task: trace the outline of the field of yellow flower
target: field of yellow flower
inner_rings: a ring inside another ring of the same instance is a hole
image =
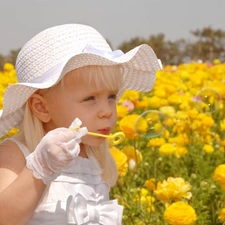
[[[126,91],[117,105],[118,119],[115,131],[123,131],[127,137],[120,145],[110,147],[111,152],[116,161],[119,174],[118,182],[111,192],[111,197],[116,198],[124,207],[123,225],[192,225],[220,225],[225,224],[225,109],[224,101],[225,97],[225,64],[216,60],[211,64],[193,62],[176,66],[165,66],[162,71],[158,71],[154,88],[150,93],[142,93],[134,91]],[[14,67],[7,63],[0,75],[0,110],[3,106],[2,97],[7,84],[16,82]]]

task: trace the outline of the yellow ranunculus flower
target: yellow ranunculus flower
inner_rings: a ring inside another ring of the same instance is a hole
[[[214,152],[214,149],[212,145],[206,144],[203,146],[203,149],[205,152],[210,154]]]
[[[10,71],[14,69],[14,65],[10,63],[5,63],[3,67],[3,70],[6,71]]]
[[[181,96],[174,94],[169,96],[168,97],[168,103],[172,105],[177,105],[181,103],[182,101]]]
[[[170,177],[166,180],[164,180],[161,184],[160,180],[157,184],[157,187],[154,193],[158,199],[163,200],[161,201],[167,202],[170,200],[177,201],[182,199],[183,198],[190,199],[192,196],[191,192],[188,191],[191,189],[191,185],[182,178],[174,178]]]
[[[127,156],[129,162],[131,159],[134,160],[136,163],[140,163],[142,160],[142,156],[141,152],[137,149],[136,149],[132,146],[127,146],[123,147],[121,151]]]
[[[119,125],[121,130],[125,135],[128,138],[134,139],[138,139],[139,137],[135,129],[134,130],[134,125],[136,121],[139,117],[139,115],[137,114],[130,114],[132,115],[128,115],[124,117],[124,118],[120,120]],[[142,128],[138,126],[138,129]],[[143,129],[146,129],[144,126]]]
[[[155,191],[156,190],[155,179],[156,178],[152,178],[150,179],[145,181],[145,184],[148,190],[151,191]]]
[[[159,147],[165,144],[165,140],[162,138],[153,138],[149,140],[147,144],[147,147]]]
[[[216,66],[217,65],[221,63],[222,62],[218,59],[214,59],[213,62]]]
[[[141,188],[140,193],[135,195],[134,201],[138,201],[139,202],[145,207],[148,212],[153,212],[155,209],[153,203],[155,202],[155,198],[153,196],[149,195],[149,193],[147,189],[143,188]]]
[[[154,96],[150,98],[149,98],[148,102],[149,106],[153,109],[157,109],[161,107],[161,99],[158,97]]]
[[[225,140],[221,140],[220,142],[221,146],[225,146]]]
[[[16,73],[14,66],[10,63],[5,63],[3,67],[3,71],[1,72],[0,73],[0,109],[4,108],[3,107],[3,95],[5,91],[9,84],[12,84],[17,82]]]
[[[8,137],[9,135],[9,137],[14,135],[15,134],[20,130],[16,128],[14,128],[10,130],[7,134]]]
[[[219,214],[218,219],[221,221],[219,222],[223,222],[221,223],[225,222],[225,208],[222,208]]]
[[[220,129],[221,131],[225,131],[225,119],[224,119],[220,121]]]
[[[225,190],[225,164],[222,164],[220,165],[215,169],[214,174],[214,178],[220,185],[223,190]]]
[[[178,158],[182,157],[183,156],[188,153],[188,149],[186,147],[182,146],[176,146],[175,149],[174,155]]]
[[[123,94],[120,100],[121,101],[126,100],[124,99],[129,100],[133,102],[134,102],[139,99],[140,95],[140,92],[133,90],[126,90]]]
[[[167,208],[166,209],[164,213],[164,220],[168,223],[172,225],[190,225],[194,224],[197,218],[195,210],[191,206],[184,202],[180,201],[172,204]]]
[[[167,143],[163,144],[159,149],[160,156],[161,155],[170,155],[174,153],[175,152],[175,148],[173,144]]]
[[[209,127],[212,127],[215,123],[212,117],[211,118],[211,114],[210,116],[202,114],[200,115],[202,115],[201,118],[202,125]]]
[[[147,109],[148,107],[148,101],[144,100],[139,100],[141,101],[136,101],[135,106],[136,108],[141,109]]]
[[[161,107],[160,107],[159,111],[165,115],[169,117],[170,117],[174,116],[175,112],[175,111],[174,107],[170,106],[163,106]]]
[[[122,118],[126,116],[129,112],[128,108],[124,106],[120,105],[117,105],[116,110],[117,108],[117,112],[118,118]]]
[[[110,152],[112,155],[116,163],[118,171],[118,175],[121,176],[125,176],[127,172],[128,168],[127,160],[127,156],[125,154],[115,147],[111,147],[113,148],[110,148]]]
[[[187,113],[182,111],[178,111],[176,114],[176,118],[182,120],[187,120],[188,118],[188,114]]]
[[[154,91],[154,95],[160,98],[163,98],[167,96],[167,94],[165,90],[161,89],[157,89]]]
[[[180,134],[174,137],[169,138],[168,142],[172,144],[177,144],[175,145],[183,146],[189,143],[190,141],[188,136],[186,135],[188,134],[183,133],[181,134]]]

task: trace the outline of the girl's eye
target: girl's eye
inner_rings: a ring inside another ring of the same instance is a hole
[[[95,100],[95,97],[93,96],[91,96],[89,97],[83,100],[86,101]]]
[[[110,94],[108,98],[111,99],[116,99],[117,97],[117,95],[116,94],[112,94],[111,96]]]

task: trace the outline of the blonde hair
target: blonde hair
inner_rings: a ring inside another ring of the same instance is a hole
[[[86,84],[95,85],[98,90],[100,90],[104,87],[110,90],[119,90],[122,84],[121,68],[118,66],[87,66],[75,70],[76,72],[76,79],[84,79],[88,82]],[[24,118],[21,125],[18,135],[20,139],[28,148],[32,153],[42,138],[46,133],[43,128],[42,122],[33,114],[27,101],[25,108]],[[116,183],[118,174],[117,167],[115,162],[112,156],[109,151],[109,147],[106,139],[102,145],[98,147],[84,145],[87,155],[94,164],[93,158],[97,159],[102,169],[102,179],[112,186]],[[42,94],[51,92],[59,86],[65,88],[64,84],[64,80],[68,76],[66,75],[60,82],[53,87],[46,89],[42,90],[38,90],[37,93]]]

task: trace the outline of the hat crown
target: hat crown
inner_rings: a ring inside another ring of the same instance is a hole
[[[78,24],[64,24],[66,25],[61,25],[50,28],[43,31],[38,34],[25,44],[18,55],[16,64],[17,78],[19,83],[24,83],[31,82],[39,77],[44,73],[56,65],[69,58],[75,55],[80,54],[87,45],[91,45],[103,51],[111,51],[110,46],[99,32],[90,26]]]

